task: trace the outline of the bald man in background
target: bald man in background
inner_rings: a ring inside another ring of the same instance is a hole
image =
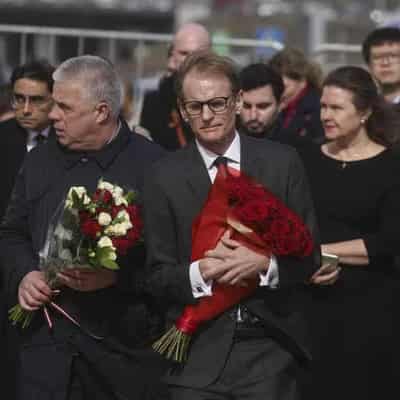
[[[203,25],[196,23],[188,23],[181,26],[175,34],[169,50],[167,62],[167,71],[164,77],[160,81],[158,89],[150,92],[145,96],[140,120],[140,124],[150,132],[152,140],[157,143],[169,151],[173,151],[185,146],[187,142],[192,139],[192,134],[190,128],[183,123],[176,106],[176,95],[174,89],[174,84],[176,73],[180,66],[188,55],[199,49],[211,49],[211,38],[209,33]]]

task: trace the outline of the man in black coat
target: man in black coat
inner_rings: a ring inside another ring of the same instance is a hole
[[[61,292],[55,301],[81,324],[76,326],[60,314],[50,311],[54,325],[51,330],[46,323],[41,307],[51,300],[54,294],[38,268],[39,263],[38,254],[45,244],[49,226],[58,207],[62,205],[70,186],[84,186],[88,192],[94,191],[100,178],[128,189],[141,190],[144,173],[151,163],[162,155],[161,149],[140,136],[134,135],[118,117],[122,99],[122,86],[111,63],[99,57],[83,56],[70,59],[61,64],[54,73],[53,108],[49,115],[54,124],[56,134],[48,142],[29,153],[17,178],[15,188],[0,233],[0,260],[5,270],[6,286],[10,298],[24,309],[36,313],[30,327],[20,331],[18,361],[18,400],[35,399],[122,399],[135,398],[146,399],[150,394],[149,385],[155,390],[157,386],[149,383],[157,380],[159,362],[143,347],[157,328],[157,316],[152,311],[143,289],[143,270],[144,256],[142,247],[136,247],[124,258],[118,261],[122,269],[115,271],[100,268],[96,270],[71,269],[60,274]]]
[[[309,356],[302,312],[305,300],[304,283],[317,268],[319,261],[318,243],[314,255],[304,258],[261,255],[226,238],[205,258],[191,262],[191,234],[192,224],[205,202],[217,169],[214,163],[218,156],[226,156],[229,167],[242,170],[268,188],[301,217],[314,234],[316,229],[312,204],[303,167],[294,150],[281,144],[239,135],[235,129],[235,115],[240,112],[242,101],[238,76],[232,63],[226,59],[207,52],[197,52],[187,58],[181,67],[178,79],[178,96],[181,112],[195,134],[195,142],[157,162],[145,182],[145,224],[149,256],[149,285],[154,296],[161,298],[164,302],[169,323],[175,322],[186,305],[195,304],[199,298],[212,294],[212,282],[228,285],[241,285],[251,278],[260,278],[260,285],[253,294],[239,305],[202,325],[193,337],[186,363],[170,370],[166,378],[173,400],[265,399],[276,400],[297,400],[297,379],[299,371]]]
[[[0,149],[0,180],[2,184],[0,192],[0,221],[3,217],[14,185],[17,174],[27,153],[38,143],[38,137],[43,138],[42,143],[53,133],[48,115],[52,106],[52,100],[51,96],[53,84],[52,74],[54,70],[53,66],[44,61],[33,61],[17,67],[13,70],[10,81],[11,87],[11,102],[14,112],[14,117],[0,123],[0,135],[2,142]],[[7,311],[2,274],[0,274],[0,301],[1,313],[0,330],[3,344],[7,343],[7,347],[1,352],[2,356],[0,363],[6,366],[3,370],[5,371],[3,390],[5,397],[13,398],[13,384],[14,376],[10,374],[13,369],[9,367],[14,361],[14,341],[13,333],[7,329]]]
[[[147,129],[150,133],[153,140],[165,149],[172,151],[185,146],[187,142],[192,140],[193,136],[188,126],[183,124],[177,109],[176,96],[174,85],[177,70],[187,55],[197,50],[210,48],[211,44],[211,39],[209,34],[203,26],[197,23],[188,23],[181,26],[174,36],[168,56],[167,73],[160,81],[159,88],[146,94],[144,98],[141,116],[140,125]]]
[[[48,116],[52,106],[52,92],[54,67],[44,61],[33,61],[15,68],[10,79],[12,90],[12,106],[16,117],[0,123],[0,136],[2,140],[0,163],[0,177],[2,184],[0,195],[0,220],[3,216],[14,184],[16,176],[25,156],[38,142],[43,141],[52,133],[51,122]]]

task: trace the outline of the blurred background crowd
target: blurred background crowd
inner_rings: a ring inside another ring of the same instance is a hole
[[[7,82],[13,68],[31,59],[46,58],[53,66],[72,56],[87,53],[105,56],[115,62],[131,93],[133,119],[138,123],[144,91],[157,87],[160,75],[164,74],[169,45],[174,31],[185,22],[194,21],[202,23],[211,33],[215,51],[230,56],[241,66],[268,59],[278,50],[287,44],[300,48],[306,55],[319,62],[325,73],[340,64],[362,64],[360,44],[368,32],[379,25],[394,25],[400,20],[400,6],[395,0],[356,0],[352,1],[336,0],[313,1],[305,0],[207,0],[203,1],[187,0],[41,0],[34,1],[24,0],[14,1],[0,0],[0,83]]]

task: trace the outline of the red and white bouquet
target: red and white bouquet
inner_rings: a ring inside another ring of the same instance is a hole
[[[40,254],[40,269],[44,272],[47,283],[53,290],[59,286],[57,274],[64,270],[74,268],[104,268],[112,270],[119,270],[118,257],[127,253],[127,251],[142,240],[143,223],[137,201],[137,193],[133,191],[125,192],[120,186],[112,184],[101,179],[94,193],[90,195],[84,186],[73,186],[69,190],[66,198],[51,222],[48,230],[46,242]],[[21,323],[23,328],[28,326],[33,316],[32,312],[24,310],[17,304],[9,310],[9,317],[13,324]],[[50,306],[62,313],[64,312],[55,302],[49,302]],[[46,305],[43,309],[47,320],[50,326]]]
[[[228,230],[232,233],[230,237],[251,249],[265,255],[304,257],[309,256],[313,249],[313,243],[311,235],[307,227],[298,215],[291,210],[269,190],[236,170],[229,168],[230,173],[225,176],[218,173],[209,193],[206,203],[192,226],[192,247],[191,260],[195,261],[203,258],[206,251],[215,248],[223,234]],[[212,296],[203,297],[194,305],[187,305],[184,309],[182,314],[171,329],[153,345],[154,349],[168,358],[181,363],[186,360],[191,337],[195,334],[199,326],[203,323],[211,320],[252,294],[260,283],[258,279],[249,280],[247,286],[224,286],[217,283],[213,284]]]

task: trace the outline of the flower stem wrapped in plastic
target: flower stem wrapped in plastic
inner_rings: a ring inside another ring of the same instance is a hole
[[[84,187],[76,186],[70,188],[65,201],[58,208],[49,226],[45,244],[39,255],[40,259],[39,266],[44,273],[46,282],[52,290],[59,286],[57,275],[64,270],[71,268],[104,268],[112,270],[119,270],[118,256],[126,254],[129,249],[142,240],[142,233],[143,225],[136,199],[136,193],[132,191],[126,192],[119,186],[100,180],[95,192],[90,195]],[[34,313],[23,309],[18,303],[9,310],[9,318],[14,325],[19,323],[24,328],[29,325],[33,317]],[[49,305],[58,312],[65,313],[56,303],[50,301]],[[50,327],[52,325],[45,305],[42,310]],[[69,315],[64,315],[73,322]]]

